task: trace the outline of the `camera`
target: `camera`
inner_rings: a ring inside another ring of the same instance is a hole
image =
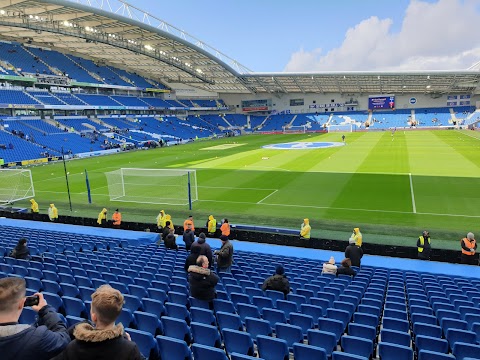
[[[25,301],[24,303],[24,307],[29,307],[34,306],[39,304],[39,296],[37,295],[33,295],[35,296],[27,296]]]

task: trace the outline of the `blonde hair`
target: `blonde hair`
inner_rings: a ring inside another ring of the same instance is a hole
[[[23,278],[11,277],[0,279],[0,313],[8,312],[14,310],[14,307],[21,298],[25,297],[26,291],[26,283]]]
[[[99,321],[105,324],[110,324],[114,322],[121,313],[124,302],[124,298],[120,291],[111,287],[110,285],[102,285],[91,295],[92,301],[91,308],[92,306],[92,312],[96,314]]]

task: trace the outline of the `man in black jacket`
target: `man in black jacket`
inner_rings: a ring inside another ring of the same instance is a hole
[[[356,245],[354,237],[349,239],[349,244],[346,249],[345,252],[345,258],[349,258],[351,261],[351,265],[353,266],[360,267],[361,261],[362,256],[363,258],[363,251],[361,247]]]
[[[26,290],[26,284],[24,279],[11,277],[0,279],[0,359],[5,360],[30,359],[40,360],[49,359],[61,352],[67,346],[70,341],[69,335],[65,325],[52,307],[48,306],[41,292],[34,295],[38,297],[38,305],[32,306],[32,309],[38,313],[38,322],[32,326],[28,325],[18,324],[18,320],[24,307]]]
[[[183,235],[183,240],[185,244],[186,250],[189,251],[192,245],[195,241],[195,237],[194,232],[192,229],[192,227],[191,223],[187,223],[186,227],[187,227]]]
[[[90,315],[94,326],[87,322],[83,322],[76,325],[73,332],[74,340],[70,343],[64,351],[53,360],[88,360],[92,359],[105,360],[138,360],[143,359],[136,344],[130,340],[129,335],[125,332],[122,324],[115,324],[116,319],[121,313],[124,302],[124,298],[120,291],[114,289],[108,285],[101,285],[92,295],[92,301]]]
[[[197,260],[196,265],[191,265],[188,269],[190,290],[191,296],[197,299],[211,302],[216,296],[215,287],[217,284],[219,279],[218,275],[209,269],[208,268],[209,264],[206,256],[200,255]]]
[[[284,269],[282,265],[277,265],[275,274],[266,279],[262,287],[262,291],[269,290],[273,290],[283,292],[286,297],[290,291],[290,287],[289,282],[284,273]]]
[[[213,254],[210,246],[206,241],[206,236],[204,232],[200,233],[197,239],[192,245],[192,250],[194,246],[198,246],[200,249],[200,255],[205,255],[207,258],[209,262],[209,268],[213,268]]]

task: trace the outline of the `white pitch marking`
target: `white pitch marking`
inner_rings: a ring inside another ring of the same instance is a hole
[[[260,204],[265,200],[277,192],[278,192],[278,190],[274,190],[274,191],[256,203],[259,204]]]
[[[417,213],[416,209],[416,205],[415,201],[414,192],[413,186],[412,175],[410,172],[409,175],[410,186],[412,202],[413,213]]]

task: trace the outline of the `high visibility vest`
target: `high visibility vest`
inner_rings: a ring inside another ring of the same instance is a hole
[[[470,249],[474,249],[476,242],[475,240],[471,240],[471,241],[467,238],[463,238],[462,241],[465,245],[466,247]],[[471,256],[475,255],[475,251],[473,252],[467,251],[462,248],[462,254],[466,255],[470,255]]]
[[[120,225],[121,223],[121,213],[114,213],[112,217],[113,223],[113,225]]]
[[[209,220],[208,225],[208,232],[210,233],[214,233],[216,230],[216,219],[211,219],[213,220]]]
[[[423,252],[424,248],[424,237],[422,236],[419,237],[420,245],[418,248],[418,252]],[[432,243],[430,241],[430,237],[427,238],[428,244]]]

